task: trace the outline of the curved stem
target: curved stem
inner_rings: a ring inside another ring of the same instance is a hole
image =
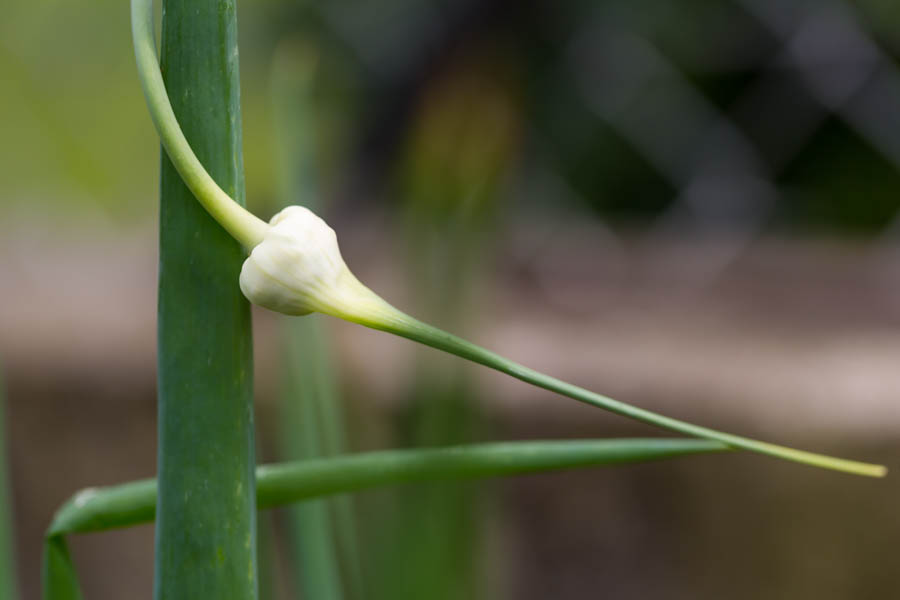
[[[650,424],[691,436],[723,443],[733,448],[746,450],[805,464],[864,476],[883,477],[887,471],[884,466],[836,458],[742,437],[685,422],[627,404],[557,379],[524,366],[406,315],[389,305],[360,284],[365,293],[359,295],[361,305],[322,307],[322,312],[375,329],[389,332],[458,356],[507,374],[531,384],[606,410]],[[168,154],[190,189],[212,216],[248,249],[252,249],[264,236],[268,226],[236,203],[218,187],[197,159],[181,131],[169,102],[159,69],[152,32],[152,0],[132,0],[133,33],[139,73],[153,119]]]
[[[885,466],[831,457],[747,438],[688,423],[627,404],[563,381],[524,366],[458,337],[415,319],[395,309],[391,311],[382,306],[375,317],[343,314],[336,315],[371,328],[392,333],[485,366],[509,375],[527,383],[614,413],[666,429],[694,437],[720,442],[734,448],[754,452],[809,465],[863,476],[884,477],[887,471]]]
[[[256,246],[263,238],[268,228],[267,224],[234,201],[210,176],[192,150],[179,125],[169,100],[159,66],[153,30],[153,0],[131,0],[131,10],[133,39],[139,77],[151,116],[167,154],[189,189],[214,219],[248,250]]]

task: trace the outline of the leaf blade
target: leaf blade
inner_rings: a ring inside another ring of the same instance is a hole
[[[257,487],[258,505],[262,509],[329,495],[352,492],[387,485],[425,481],[471,479],[545,472],[584,467],[614,465],[667,459],[695,454],[729,451],[725,445],[701,440],[671,438],[625,439],[506,442],[437,448],[376,451],[261,466],[257,468]],[[47,536],[56,536],[125,527],[153,520],[156,501],[156,479],[147,479],[109,487],[92,489],[89,496],[77,493],[59,509]]]

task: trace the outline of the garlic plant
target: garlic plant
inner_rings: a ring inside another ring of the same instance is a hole
[[[390,305],[361,283],[348,268],[341,257],[335,233],[324,221],[305,208],[290,207],[277,214],[268,225],[234,202],[205,171],[182,133],[170,104],[160,72],[152,32],[152,0],[132,0],[133,32],[138,69],[150,113],[166,152],[192,192],[212,216],[251,253],[241,271],[240,286],[248,299],[267,308],[292,315],[319,312],[407,338],[505,373],[528,383],[612,412],[689,436],[722,443],[732,448],[750,451],[809,465],[865,476],[882,477],[887,473],[884,466],[831,457],[746,438],[674,419],[609,398],[533,370],[411,317]]]

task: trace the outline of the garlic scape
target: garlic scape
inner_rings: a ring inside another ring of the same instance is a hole
[[[192,150],[177,121],[166,91],[159,65],[153,29],[153,0],[132,0],[131,5],[132,34],[139,77],[152,120],[168,156],[185,183],[200,203],[231,236],[248,249],[259,243],[267,229],[266,223],[235,202],[211,177]]]
[[[138,70],[150,112],[163,146],[189,188],[212,216],[250,252],[241,270],[240,287],[249,301],[272,310],[291,315],[303,315],[318,312],[404,337],[502,372],[533,385],[630,418],[693,437],[722,443],[731,448],[750,451],[809,465],[866,476],[881,477],[887,473],[884,466],[831,457],[750,439],[677,420],[615,400],[533,370],[411,317],[391,306],[359,281],[348,268],[341,256],[334,230],[308,209],[297,206],[287,207],[266,224],[233,201],[210,177],[192,151],[179,126],[168,99],[157,60],[152,25],[152,0],[132,0],[132,26]]]

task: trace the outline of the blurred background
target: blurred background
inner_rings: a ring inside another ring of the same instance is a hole
[[[251,210],[267,218],[288,202],[314,206],[338,231],[346,260],[361,279],[398,306],[540,370],[665,414],[789,445],[896,466],[900,440],[900,7],[890,0],[546,1],[470,0],[261,0],[238,3],[247,194]],[[263,598],[755,598],[882,599],[897,595],[898,478],[872,481],[736,454],[471,484],[409,486],[278,511],[261,519]],[[158,143],[145,109],[133,63],[127,3],[6,0],[0,35],[0,339],[13,545],[21,598],[38,599],[41,537],[56,507],[77,490],[155,474],[155,312]],[[369,330],[314,317],[289,320],[255,312],[258,438],[260,462],[336,452],[507,439],[660,435],[655,431]],[[88,598],[151,598],[152,527],[73,538],[72,549]]]

